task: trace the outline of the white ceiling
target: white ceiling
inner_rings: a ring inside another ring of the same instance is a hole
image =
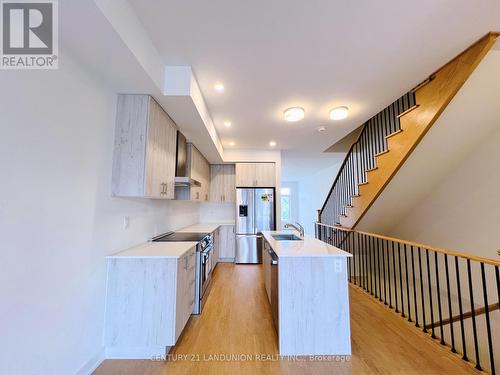
[[[278,142],[277,148],[299,151],[322,151],[425,78],[429,74],[490,30],[500,30],[500,0],[471,1],[467,0],[374,1],[370,0],[347,1],[259,0],[250,1],[208,0],[130,0],[137,14],[167,65],[191,65],[196,76],[225,148],[230,140],[236,142],[235,148],[266,149],[271,139]],[[282,110],[295,104],[306,108],[306,119],[298,123],[287,123],[282,120]],[[328,110],[339,105],[348,105],[351,110],[348,120],[332,123],[328,118]],[[224,94],[217,94],[212,87],[216,81],[221,81],[227,86]],[[319,126],[326,126],[328,130],[320,134],[314,130]],[[234,124],[227,130],[222,123],[227,119]]]

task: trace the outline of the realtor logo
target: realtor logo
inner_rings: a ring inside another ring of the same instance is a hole
[[[42,1],[36,0],[26,1],[16,0],[18,1],[1,1],[1,36],[0,69],[58,69],[58,34],[57,1]]]

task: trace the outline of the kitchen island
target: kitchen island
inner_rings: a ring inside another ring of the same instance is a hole
[[[263,253],[266,290],[272,307],[279,343],[279,355],[351,355],[349,304],[347,270],[347,260],[350,254],[309,236],[296,240],[280,240],[276,238],[285,238],[295,232],[287,231],[263,231],[264,243]]]

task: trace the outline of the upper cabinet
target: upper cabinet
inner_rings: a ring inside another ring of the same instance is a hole
[[[215,202],[235,202],[235,164],[215,164],[210,166],[210,201]]]
[[[197,148],[193,144],[189,143],[187,145],[187,175],[192,179],[200,183],[200,186],[193,185],[184,187],[184,186],[177,187],[175,193],[175,198],[181,200],[190,200],[203,202],[205,201],[209,201],[211,180],[210,175],[210,164]]]
[[[235,171],[236,175],[236,187],[275,187],[276,181],[276,172],[275,163],[237,163]]]
[[[112,192],[114,196],[133,197],[145,197],[161,199],[174,199],[175,162],[176,158],[176,126],[167,114],[153,98],[147,95],[118,95],[115,136],[112,183]]]

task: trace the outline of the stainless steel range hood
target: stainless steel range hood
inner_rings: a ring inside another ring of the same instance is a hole
[[[185,136],[179,131],[177,133],[177,142],[176,165],[176,176],[174,181],[176,187],[188,187],[195,186],[200,187],[201,185],[200,181],[195,180],[188,176],[187,155],[187,145]]]

